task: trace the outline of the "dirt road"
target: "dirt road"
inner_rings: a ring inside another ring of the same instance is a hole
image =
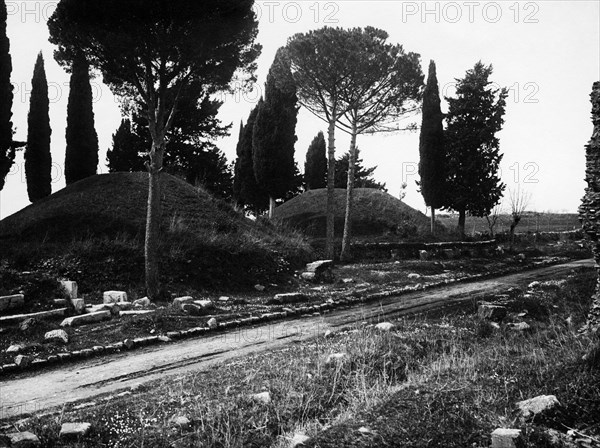
[[[127,388],[170,375],[180,375],[190,371],[203,369],[215,363],[254,352],[277,348],[291,341],[302,341],[324,333],[328,328],[333,331],[365,321],[376,322],[478,299],[489,294],[500,294],[511,287],[523,285],[535,280],[546,280],[560,278],[574,269],[593,266],[593,260],[583,260],[470,283],[466,283],[389,298],[355,307],[336,310],[324,315],[300,318],[228,331],[208,337],[195,338],[172,344],[154,346],[132,352],[98,358],[62,367],[58,366],[37,374],[25,374],[0,382],[0,420],[8,418],[51,409],[69,402],[90,399],[94,396]]]

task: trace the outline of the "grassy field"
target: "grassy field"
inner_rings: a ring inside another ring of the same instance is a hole
[[[578,218],[579,214],[536,213],[530,212],[524,214],[520,222],[516,228],[516,233],[539,232],[559,232],[575,230],[582,228]],[[479,233],[489,233],[487,219],[467,216],[466,221],[465,228],[467,235],[471,235]],[[509,232],[512,219],[511,215],[507,214],[503,214],[498,216],[498,221],[495,228],[495,233]],[[437,217],[440,223],[449,229],[456,228],[458,221],[458,216],[441,214]]]
[[[275,351],[231,361],[205,371],[169,379],[77,408],[67,407],[58,415],[30,419],[15,426],[20,430],[31,430],[40,436],[43,447],[71,446],[86,447],[287,447],[295,434],[301,433],[311,437],[305,447],[431,447],[456,448],[489,446],[491,431],[498,427],[517,427],[523,430],[523,447],[551,447],[549,429],[557,431],[554,436],[566,438],[569,427],[591,447],[600,440],[600,350],[593,339],[577,332],[584,321],[596,279],[594,271],[573,272],[568,278],[531,286],[527,291],[517,289],[502,299],[510,311],[505,322],[526,321],[532,326],[528,332],[516,332],[503,324],[499,329],[475,316],[475,306],[451,314],[415,317],[395,322],[396,328],[386,333],[367,325]],[[543,394],[555,394],[562,406],[543,417],[521,422],[516,414],[515,402]],[[92,433],[76,443],[63,445],[57,438],[61,423],[67,421],[92,421]],[[269,392],[271,401],[265,402],[253,398],[252,393]],[[343,353],[334,362],[326,362],[330,354]]]

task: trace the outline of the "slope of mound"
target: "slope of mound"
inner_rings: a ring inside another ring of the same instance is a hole
[[[388,234],[396,234],[403,237],[415,236],[421,228],[427,228],[429,220],[425,215],[385,192],[376,189],[358,188],[354,190],[353,233],[358,236],[374,236]],[[306,234],[313,237],[325,237],[325,222],[327,193],[326,189],[316,189],[307,191],[276,208],[274,216],[283,222],[302,231]],[[345,212],[346,189],[335,189],[335,235],[341,235],[343,231]]]
[[[143,249],[147,203],[148,174],[144,173],[112,173],[89,177],[71,185],[47,197],[0,221],[0,258],[5,258],[24,269],[46,266],[56,275],[68,277],[79,282],[111,280],[113,284],[117,278],[124,284],[142,282],[144,269]],[[200,288],[206,286],[248,286],[270,278],[305,261],[309,250],[307,244],[297,236],[285,234],[268,223],[255,222],[245,217],[226,202],[216,199],[206,192],[168,174],[162,175],[162,212],[160,252],[165,277],[170,281],[195,285]]]

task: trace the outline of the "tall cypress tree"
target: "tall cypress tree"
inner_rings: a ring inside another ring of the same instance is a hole
[[[251,111],[246,124],[240,134],[240,138],[236,149],[237,157],[235,164],[234,191],[234,198],[238,205],[242,206],[258,214],[266,209],[268,205],[268,197],[264,191],[260,189],[254,173],[253,158],[253,129],[259,110],[263,103],[262,98],[255,108]]]
[[[144,159],[140,154],[143,145],[143,141],[137,135],[132,132],[132,127],[130,119],[122,119],[120,126],[112,136],[113,146],[107,152],[107,164],[110,172],[123,171],[127,172],[144,171]]]
[[[93,98],[89,76],[89,67],[84,55],[80,53],[73,60],[67,111],[66,145],[65,164],[65,176],[67,185],[97,173],[98,157],[98,138],[94,125]]]
[[[501,199],[505,186],[500,179],[499,167],[502,157],[499,147],[499,140],[496,134],[503,128],[507,89],[494,89],[489,78],[493,70],[492,65],[486,66],[479,61],[472,69],[468,70],[464,78],[457,80],[456,98],[446,98],[449,104],[449,111],[446,117],[447,123],[445,134],[447,153],[447,199],[445,207],[453,210],[459,213],[458,232],[464,236],[464,230],[466,213],[479,217],[486,216]]]
[[[0,0],[0,191],[4,186],[6,177],[14,161],[15,151],[12,141],[13,132],[11,119],[12,115],[11,111],[13,99],[13,87],[10,80],[12,69],[12,62],[10,54],[10,43],[6,33],[7,11],[6,5],[4,0]]]
[[[445,152],[443,122],[444,115],[441,111],[438,85],[435,62],[431,60],[429,66],[429,70],[427,82],[423,95],[422,118],[419,147],[420,157],[419,169],[421,193],[427,206],[431,207],[431,233],[435,233],[435,209],[444,206],[446,156]]]
[[[312,141],[307,151],[305,165],[304,175],[305,185],[307,190],[323,188],[326,188],[327,172],[327,166],[326,145],[323,132],[321,130]]]
[[[30,107],[28,117],[28,134],[25,155],[25,167],[28,195],[31,202],[35,202],[51,194],[51,161],[50,144],[51,132],[49,116],[49,107],[48,88],[42,53],[40,51],[36,61],[32,81],[32,88],[30,100]]]
[[[292,84],[286,84],[276,80],[276,76],[284,76],[284,80],[291,78],[290,74],[282,75],[283,70],[290,70],[289,65],[283,56],[283,48],[279,48],[267,78],[264,101],[259,109],[254,126],[252,142],[253,148],[253,166],[257,184],[269,197],[269,217],[272,217],[276,199],[285,197],[287,193],[295,187],[296,177],[296,167],[294,159],[294,146],[297,139],[295,132],[298,111],[296,92]]]

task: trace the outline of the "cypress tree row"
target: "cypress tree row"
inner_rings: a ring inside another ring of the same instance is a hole
[[[15,153],[15,149],[12,144],[12,137],[13,135],[11,117],[12,117],[13,87],[10,80],[12,69],[12,60],[9,52],[10,48],[10,43],[6,33],[7,11],[5,1],[1,0],[0,3],[0,191],[4,186],[6,177],[14,161]]]
[[[321,130],[312,141],[307,151],[304,169],[304,177],[306,190],[325,188],[327,180],[327,166],[326,145],[323,132]]]
[[[25,152],[25,169],[28,195],[31,202],[35,202],[51,194],[51,161],[50,144],[51,132],[49,116],[49,107],[48,88],[42,53],[40,52],[35,63],[30,101],[30,107],[28,117],[28,129],[27,144]]]
[[[429,70],[427,82],[423,95],[422,118],[419,147],[420,156],[419,169],[421,193],[427,206],[431,207],[431,233],[435,234],[435,209],[444,206],[445,181],[446,177],[446,158],[444,140],[443,120],[444,116],[441,111],[438,85],[435,62],[431,60],[429,66]]]
[[[291,84],[283,87],[281,82],[276,86],[276,72],[281,76],[284,70],[290,71],[284,60],[282,47],[276,54],[275,59],[267,77],[264,101],[259,108],[253,130],[252,145],[254,175],[259,186],[269,197],[269,217],[272,217],[276,199],[285,197],[287,193],[295,187],[296,177],[296,167],[294,159],[294,147],[296,140],[295,129],[297,121],[297,99],[295,89]],[[288,79],[290,75],[283,75],[284,79]]]
[[[94,124],[93,99],[89,76],[89,67],[84,55],[78,54],[73,61],[67,110],[66,146],[65,163],[65,176],[67,185],[97,173],[98,157],[98,139]]]

